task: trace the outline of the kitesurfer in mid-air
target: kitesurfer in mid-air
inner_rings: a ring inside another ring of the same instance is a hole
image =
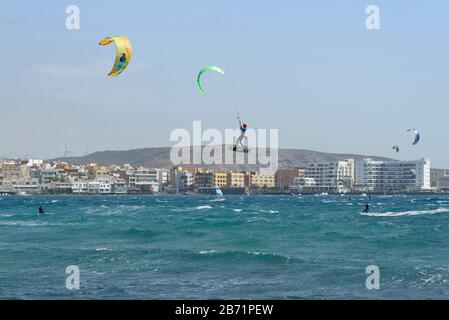
[[[233,151],[235,151],[237,150],[237,146],[239,143],[242,147],[244,152],[245,150],[245,148],[243,142],[244,137],[245,139],[245,134],[248,126],[247,123],[242,123],[239,116],[238,115],[239,124],[241,133],[239,137],[236,142],[236,143],[233,148]]]

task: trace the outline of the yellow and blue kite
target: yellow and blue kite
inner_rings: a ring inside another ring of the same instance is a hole
[[[99,45],[108,45],[113,42],[115,43],[116,47],[116,57],[114,65],[112,69],[108,75],[111,76],[117,76],[123,72],[129,64],[132,54],[132,47],[130,42],[127,37],[123,36],[109,36],[104,38],[100,41]]]

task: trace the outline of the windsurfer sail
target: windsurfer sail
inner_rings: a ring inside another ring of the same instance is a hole
[[[218,199],[224,199],[224,196],[221,189],[217,186],[216,185],[215,190],[217,198]]]

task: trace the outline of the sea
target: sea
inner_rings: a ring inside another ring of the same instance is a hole
[[[327,299],[449,299],[449,196],[370,196],[337,196],[327,195],[305,196],[226,196],[222,201],[212,196],[178,195],[143,196],[0,196],[0,299]],[[367,285],[373,275],[378,278],[378,286]],[[362,213],[366,201],[370,203],[370,212]],[[38,208],[43,203],[45,214],[38,214]]]

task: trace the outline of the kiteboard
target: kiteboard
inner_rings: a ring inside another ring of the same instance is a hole
[[[248,147],[245,147],[241,148],[243,147],[232,146],[232,150],[235,152],[239,152],[248,153],[249,151]]]

